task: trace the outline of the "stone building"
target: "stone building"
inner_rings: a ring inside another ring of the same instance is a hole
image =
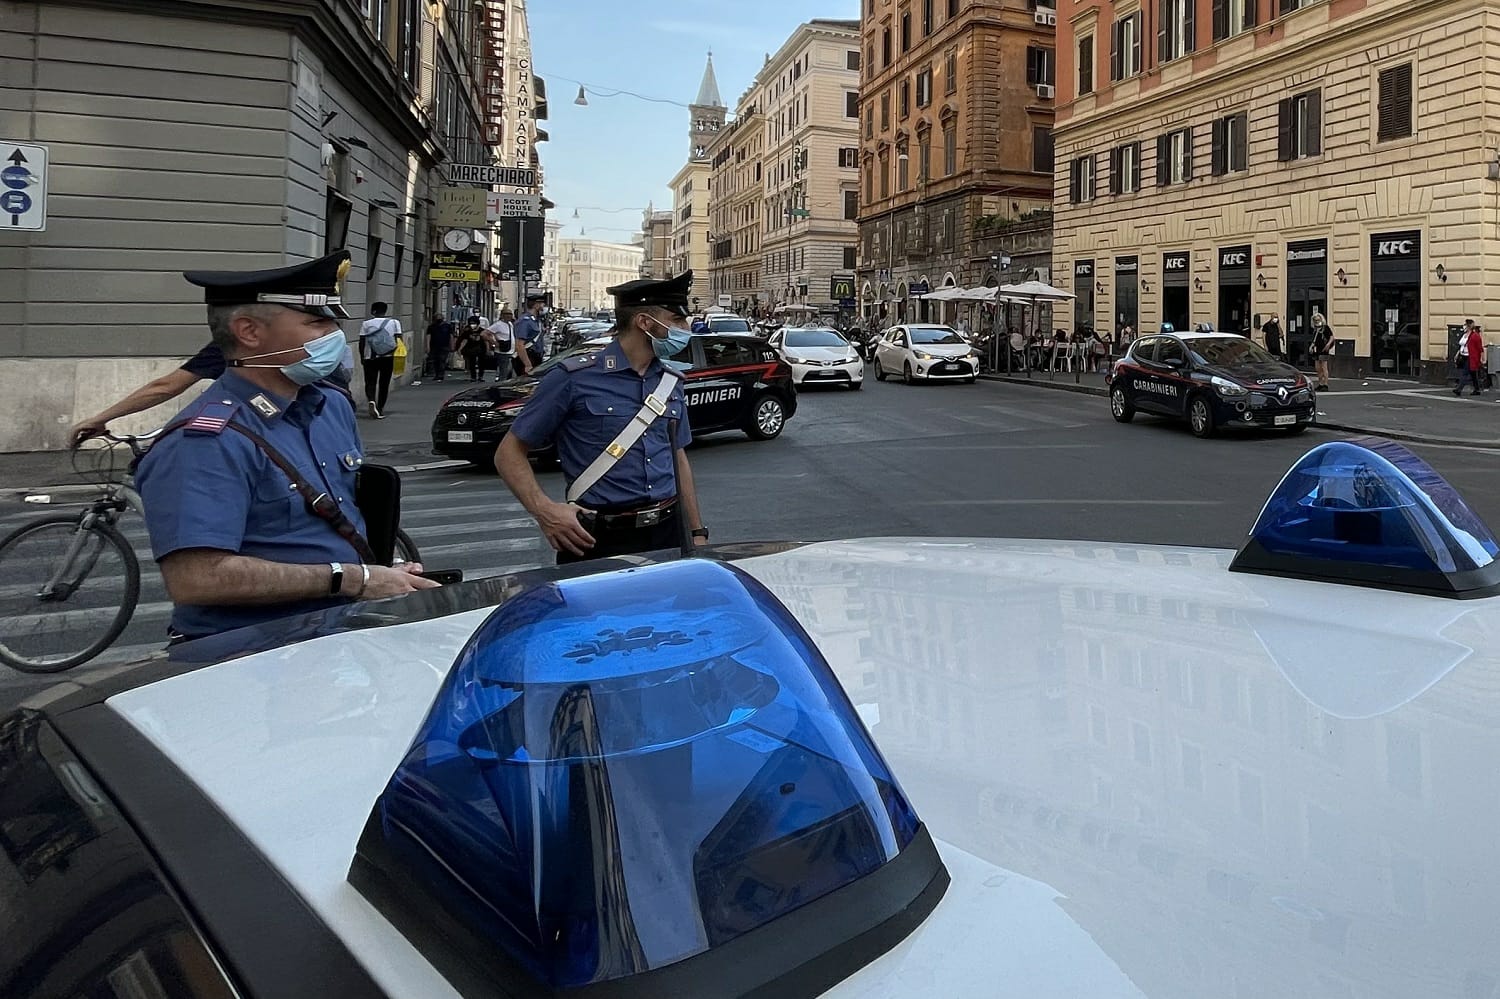
[[[1487,82],[1494,69],[1490,45],[1500,40],[1494,5],[1483,0],[1157,0],[1090,0],[1072,6],[1059,28],[1056,225],[1057,278],[1078,293],[1075,322],[1111,327],[1210,322],[1226,330],[1255,330],[1273,313],[1281,313],[1293,362],[1306,364],[1313,313],[1325,314],[1341,341],[1334,366],[1345,373],[1441,379],[1452,350],[1448,325],[1493,317],[1485,295],[1500,277],[1500,188],[1494,124],[1500,105]]]
[[[660,280],[673,276],[669,273],[671,261],[671,235],[674,215],[669,211],[656,211],[653,206],[648,206],[642,220],[641,243],[643,253],[639,277]]]
[[[573,311],[594,311],[613,308],[613,300],[606,289],[640,278],[644,248],[638,244],[627,244],[577,237],[563,237],[558,240],[558,290],[554,305]]]
[[[689,155],[683,166],[669,184],[673,192],[673,217],[669,272],[676,275],[690,268],[695,272],[694,298],[706,304],[710,256],[708,243],[709,223],[710,167],[708,149],[713,138],[723,127],[727,111],[720,96],[710,54],[697,96],[690,106],[689,137]]]
[[[936,318],[936,310],[916,296],[945,285],[974,286],[1050,277],[1053,107],[1056,82],[1055,11],[1027,0],[863,0],[861,17],[859,287],[863,313],[892,320]]]
[[[0,232],[0,385],[10,417],[0,424],[0,452],[61,447],[68,427],[193,354],[207,338],[201,293],[179,277],[186,268],[273,268],[345,247],[354,255],[344,300],[355,316],[379,299],[410,329],[441,303],[427,273],[438,235],[433,208],[441,163],[510,163],[519,135],[488,131],[519,106],[494,107],[485,95],[507,94],[517,78],[533,84],[527,121],[540,117],[534,77],[512,60],[501,78],[484,78],[510,36],[524,37],[524,6],[510,1],[284,0],[274,4],[229,0],[141,0],[128,4],[79,0],[12,0],[0,6],[1,136],[49,147],[48,227],[36,233]],[[118,424],[131,431],[161,424],[184,399]],[[527,124],[527,160],[534,166],[537,129]],[[484,286],[468,285],[464,293],[477,299]],[[476,229],[482,251],[491,234]]]
[[[728,294],[732,308],[747,315],[768,306],[762,295],[762,269],[763,159],[766,141],[760,105],[762,90],[758,76],[738,101],[733,119],[714,137],[709,146],[710,168],[710,258],[709,291],[715,303]]]

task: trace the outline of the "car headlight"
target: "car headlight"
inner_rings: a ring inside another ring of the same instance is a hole
[[[933,355],[920,351],[914,349],[913,353],[916,358],[922,360],[933,360]]]
[[[1236,383],[1218,376],[1213,376],[1210,381],[1214,388],[1223,396],[1242,396],[1247,395],[1249,390]]]

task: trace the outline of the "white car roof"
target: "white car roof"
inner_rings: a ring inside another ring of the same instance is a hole
[[[1500,783],[1491,764],[1500,748],[1500,598],[1452,600],[1227,571],[1230,551],[1050,541],[882,539],[818,544],[736,563],[775,591],[821,648],[941,851],[954,881],[928,921],[898,946],[828,992],[837,997],[928,995],[950,997],[1284,995],[1308,982],[1336,983],[1346,994],[1456,995],[1467,972],[1495,975],[1494,910],[1500,879],[1490,848],[1500,824]],[[332,636],[186,673],[111,697],[107,705],[145,735],[237,825],[393,997],[450,997],[455,991],[345,879],[361,829],[458,652],[488,609],[440,619]]]

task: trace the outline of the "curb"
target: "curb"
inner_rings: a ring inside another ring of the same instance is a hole
[[[1382,427],[1362,426],[1348,423],[1334,422],[1320,418],[1313,424],[1314,428],[1350,433],[1366,434],[1415,443],[1496,450],[1500,450],[1500,440],[1494,440],[1440,437]],[[1106,389],[1100,386],[981,374],[979,379],[1004,384],[1011,384],[1104,397],[1108,394]]]

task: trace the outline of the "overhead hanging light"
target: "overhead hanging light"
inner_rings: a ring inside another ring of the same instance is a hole
[[[580,85],[577,96],[573,103],[580,106],[588,106],[585,90],[584,86]]]

